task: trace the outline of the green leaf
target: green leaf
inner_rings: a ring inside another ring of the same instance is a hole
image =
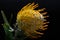
[[[6,37],[6,40],[13,40],[13,33],[8,30],[12,30],[9,28],[11,27],[8,22],[6,17],[3,11],[1,10],[2,15],[4,22],[3,27],[6,35],[5,39]]]

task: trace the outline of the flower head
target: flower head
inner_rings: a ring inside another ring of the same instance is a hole
[[[45,8],[39,9],[40,10],[36,10],[34,9],[38,7],[38,4],[32,3],[33,4],[30,3],[28,4],[25,6],[18,12],[17,17],[18,28],[24,31],[25,35],[32,38],[37,38],[42,36],[39,36],[45,34],[42,32],[38,32],[37,30],[43,31],[46,30],[48,25],[45,25],[50,22],[44,22],[47,20],[43,18],[49,17],[47,16],[43,16],[47,14],[47,12],[42,13],[40,12],[45,10]]]

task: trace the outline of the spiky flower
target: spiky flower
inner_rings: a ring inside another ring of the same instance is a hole
[[[46,21],[46,19],[43,19],[49,16],[43,16],[47,14],[47,12],[41,13],[41,11],[44,11],[45,10],[45,8],[42,8],[43,9],[35,10],[35,8],[37,8],[38,7],[38,4],[33,3],[32,4],[30,3],[25,6],[18,12],[18,14],[17,14],[17,23],[18,23],[18,27],[19,29],[23,30],[26,36],[28,37],[31,37],[31,38],[38,38],[38,37],[41,37],[40,35],[43,35],[44,33],[43,32],[40,32],[40,31],[43,31],[47,29],[47,26],[48,26],[47,23],[49,23],[49,22],[45,22]],[[41,30],[39,31],[39,30]],[[37,31],[38,30],[38,31]],[[39,31],[39,32],[38,31]]]

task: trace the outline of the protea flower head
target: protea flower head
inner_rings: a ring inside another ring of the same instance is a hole
[[[17,20],[18,28],[24,31],[24,34],[28,37],[32,38],[36,38],[41,37],[41,35],[45,34],[43,32],[39,32],[42,31],[46,30],[48,25],[46,24],[48,23],[50,23],[46,21],[48,20],[44,19],[48,17],[49,16],[43,16],[47,14],[47,12],[40,13],[46,9],[44,8],[36,10],[34,9],[38,7],[38,4],[32,3],[33,4],[30,3],[28,4],[25,6],[18,12],[17,16]],[[36,30],[40,30],[41,31],[38,31]]]

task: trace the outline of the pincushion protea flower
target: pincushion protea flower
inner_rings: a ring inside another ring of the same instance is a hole
[[[18,13],[17,15],[17,24],[18,24],[18,28],[24,31],[24,33],[27,37],[31,37],[31,38],[38,38],[38,37],[41,37],[40,35],[43,35],[44,33],[43,32],[38,32],[37,30],[43,31],[47,29],[47,27],[48,26],[47,23],[50,23],[46,21],[46,19],[43,18],[47,18],[48,16],[43,16],[47,14],[47,12],[41,13],[40,12],[45,10],[45,8],[42,9],[39,9],[39,10],[33,10],[38,7],[38,4],[34,5],[35,3],[32,3],[32,4],[30,3],[23,7]],[[46,22],[45,22],[46,21]]]

